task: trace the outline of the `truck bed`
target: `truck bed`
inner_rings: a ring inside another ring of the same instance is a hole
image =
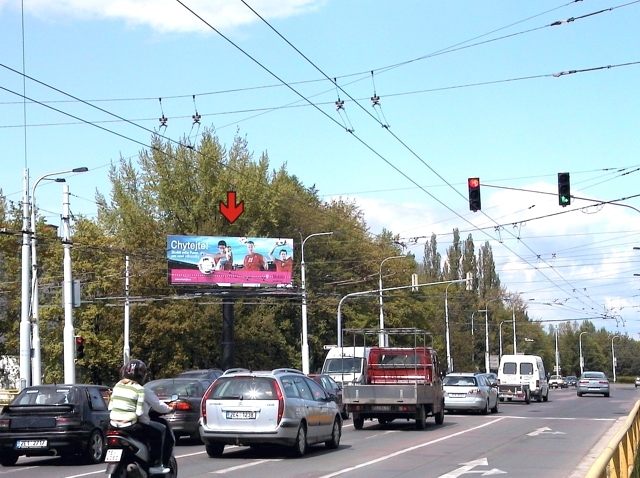
[[[373,385],[346,385],[343,389],[343,403],[350,404],[359,404],[363,405],[370,404],[380,405],[391,404],[430,404],[434,402],[436,394],[435,388],[429,384],[419,384],[395,384]]]

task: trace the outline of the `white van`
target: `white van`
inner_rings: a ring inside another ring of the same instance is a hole
[[[539,401],[548,401],[549,388],[546,373],[543,362],[540,356],[530,355],[503,355],[501,359],[498,371],[498,381],[499,397],[500,401],[511,400],[514,398],[524,399],[527,404],[532,399]]]
[[[328,375],[337,382],[342,385],[349,383],[363,383],[366,367],[371,347],[333,347],[328,352],[321,373]]]

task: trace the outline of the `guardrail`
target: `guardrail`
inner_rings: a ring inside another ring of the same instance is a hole
[[[591,467],[584,478],[626,478],[631,477],[633,472],[640,440],[640,401],[638,401],[622,426],[609,442],[603,451]]]
[[[15,389],[8,389],[4,390],[0,390],[0,406],[3,406],[8,404],[19,392],[19,390]]]

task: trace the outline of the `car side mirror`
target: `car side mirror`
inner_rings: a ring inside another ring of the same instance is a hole
[[[332,393],[328,393],[327,395],[328,395],[327,401],[336,401],[338,398],[336,394]]]

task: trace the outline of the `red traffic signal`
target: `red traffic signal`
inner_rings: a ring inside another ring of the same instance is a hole
[[[480,179],[476,177],[474,178],[468,178],[469,203],[470,210],[476,212],[481,209],[480,183]]]
[[[84,357],[84,345],[85,339],[81,336],[75,336],[75,339],[76,359],[80,359]]]

